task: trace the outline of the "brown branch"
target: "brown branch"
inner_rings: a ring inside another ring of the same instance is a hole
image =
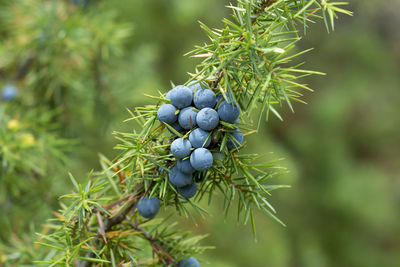
[[[98,229],[98,234],[99,232],[100,236],[96,236],[93,240],[94,244],[96,245],[98,244],[100,240],[99,239],[101,235],[102,237],[102,233],[104,230],[104,234],[111,230],[113,226],[117,225],[124,221],[129,212],[136,206],[136,201],[131,201],[135,199],[135,196],[139,190],[140,190],[143,185],[143,183],[139,183],[136,187],[127,202],[131,202],[120,212],[120,214],[107,218],[103,226]],[[92,262],[86,261],[81,261],[79,265],[81,267],[90,267],[92,264]],[[93,252],[89,252],[84,256],[87,258],[93,258],[96,256]]]
[[[138,226],[138,225],[127,219],[125,221],[134,229],[139,232],[140,232],[143,237],[150,242],[151,246],[152,247],[154,252],[158,257],[164,264],[169,264],[173,265],[176,264],[176,260],[170,255],[168,254],[158,240],[154,237]],[[163,258],[162,254],[163,255],[165,256]]]

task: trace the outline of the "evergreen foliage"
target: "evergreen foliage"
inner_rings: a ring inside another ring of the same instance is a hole
[[[123,51],[123,42],[130,32],[130,26],[115,21],[113,14],[100,6],[87,10],[83,10],[66,1],[28,1],[18,0],[1,4],[0,13],[1,38],[7,41],[0,43],[0,87],[2,91],[0,106],[0,212],[7,215],[0,218],[0,265],[6,264],[31,262],[36,255],[41,255],[33,245],[34,240],[30,239],[38,229],[34,228],[57,206],[54,195],[63,192],[66,184],[62,178],[64,167],[76,146],[77,142],[74,138],[82,132],[89,132],[92,125],[100,125],[96,132],[101,135],[108,123],[107,114],[115,102],[103,74],[110,64],[110,59],[119,56]],[[98,118],[99,111],[105,116]]]
[[[298,51],[296,46],[309,24],[321,19],[328,29],[334,29],[334,21],[338,13],[352,14],[339,7],[346,3],[311,0],[238,0],[236,5],[229,5],[232,15],[230,19],[223,19],[223,28],[213,29],[200,22],[210,41],[188,53],[191,57],[203,59],[185,84],[199,83],[221,97],[216,104],[234,103],[241,112],[240,122],[233,120],[228,122],[220,121],[221,125],[213,132],[211,146],[215,140],[221,145],[212,149],[215,160],[212,167],[197,174],[197,192],[192,199],[193,188],[175,188],[169,181],[170,170],[177,161],[169,149],[174,138],[189,138],[190,132],[184,133],[174,127],[158,120],[157,112],[171,103],[180,108],[186,107],[163,93],[149,97],[155,104],[137,108],[129,112],[131,116],[126,122],[134,122],[140,126],[140,131],[114,133],[120,143],[116,148],[120,154],[112,160],[100,155],[101,172],[90,172],[84,183],[80,183],[70,174],[70,179],[74,187],[73,192],[60,197],[60,208],[38,236],[34,253],[26,257],[36,258],[35,263],[51,266],[110,266],[134,266],[187,265],[186,258],[198,264],[193,257],[208,248],[199,243],[206,236],[195,236],[179,231],[171,217],[176,213],[193,219],[193,212],[206,216],[208,212],[197,203],[204,198],[211,202],[216,193],[224,196],[224,213],[228,214],[235,203],[238,221],[251,224],[255,237],[256,233],[254,209],[261,210],[282,224],[268,199],[272,191],[287,186],[274,184],[269,181],[284,171],[276,162],[265,162],[262,155],[241,153],[229,148],[238,148],[250,134],[257,133],[263,118],[267,118],[271,113],[280,119],[279,107],[286,103],[292,110],[292,101],[301,102],[302,90],[312,90],[300,80],[309,75],[322,73],[303,69],[301,64],[291,64],[292,60],[310,50]],[[122,42],[129,32],[128,27],[114,24],[113,19],[105,19],[109,14],[104,10],[104,16],[93,15],[99,10],[77,10],[77,6],[43,1],[42,12],[52,9],[52,19],[61,20],[62,29],[51,29],[29,36],[30,40],[22,40],[24,54],[5,60],[4,66],[17,69],[18,63],[22,61],[29,65],[19,79],[24,79],[24,86],[31,89],[31,101],[27,106],[32,104],[49,108],[62,107],[61,113],[54,113],[54,116],[68,116],[71,109],[65,104],[72,102],[68,98],[78,99],[83,90],[89,88],[105,90],[93,90],[91,95],[96,103],[93,107],[95,115],[97,105],[104,102],[108,94],[98,66],[112,55],[120,54]],[[149,220],[138,215],[138,201],[151,197],[160,199],[162,213]],[[60,57],[59,65],[48,66],[45,58],[36,61],[37,49],[44,49],[46,54],[53,59]],[[89,32],[73,25],[75,20],[88,20]],[[42,75],[36,70],[49,68],[55,69],[54,76]],[[45,144],[51,148],[65,142],[56,140]],[[20,9],[38,8],[24,1]],[[254,112],[258,112],[258,120],[253,122],[250,115]],[[20,25],[12,30],[25,30],[24,25]],[[28,75],[31,68],[36,69],[35,75]],[[49,32],[56,32],[55,38],[48,37]],[[27,25],[40,30],[40,25]],[[81,53],[77,62],[74,53]],[[67,66],[71,71],[59,71]],[[190,118],[189,128],[193,128],[193,122]],[[26,169],[32,171],[28,161]],[[163,217],[165,211],[171,215]],[[2,51],[9,51],[7,45]],[[27,260],[18,255],[19,260]],[[245,133],[240,136],[238,130]]]

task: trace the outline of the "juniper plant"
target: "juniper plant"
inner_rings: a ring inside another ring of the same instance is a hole
[[[156,96],[149,96],[155,104],[136,108],[127,121],[136,123],[141,130],[126,133],[118,132],[114,133],[121,143],[115,147],[121,153],[112,161],[103,156],[99,157],[102,171],[92,173],[88,176],[85,184],[81,185],[70,175],[75,191],[61,197],[61,208],[39,236],[38,243],[49,250],[47,256],[36,262],[54,266],[93,266],[174,266],[187,266],[188,259],[198,265],[193,256],[202,252],[207,248],[198,243],[205,236],[193,236],[188,233],[180,233],[168,217],[152,212],[149,220],[138,214],[146,214],[141,210],[137,211],[138,201],[151,198],[161,205],[160,210],[193,218],[193,211],[205,216],[207,211],[198,204],[204,197],[211,203],[216,194],[223,195],[225,215],[230,211],[235,203],[238,220],[244,223],[251,222],[254,235],[256,235],[254,209],[261,210],[282,224],[268,200],[270,192],[286,186],[270,184],[269,180],[283,171],[275,162],[262,162],[263,155],[244,154],[228,147],[239,148],[249,134],[256,133],[262,120],[271,113],[282,119],[277,108],[285,103],[292,109],[292,101],[301,102],[301,90],[312,90],[306,85],[301,83],[300,79],[309,75],[323,73],[302,69],[302,64],[293,64],[292,61],[308,51],[296,51],[296,45],[310,24],[319,19],[323,21],[328,29],[333,29],[337,13],[352,14],[340,7],[346,3],[315,0],[238,0],[236,5],[228,5],[232,13],[231,19],[223,19],[224,26],[220,29],[212,29],[200,22],[202,28],[210,40],[208,44],[197,46],[188,55],[202,60],[185,84],[191,84],[188,91],[184,85],[176,87],[184,93],[175,97],[177,91],[173,90],[167,95],[163,92]],[[189,163],[195,166],[191,159],[211,151],[211,167],[203,171],[196,171],[196,185],[190,182],[184,187],[175,187],[167,178],[175,176],[178,169],[177,160],[171,152],[171,144],[174,140],[187,141],[196,126],[190,114],[185,122],[185,131],[178,131],[172,124],[177,117],[170,113],[171,125],[164,119],[158,120],[159,108],[172,103],[171,110],[181,109],[174,114],[179,116],[188,109],[194,113],[201,114],[193,107],[182,109],[192,104],[190,100],[197,88],[209,88],[217,97],[216,108],[232,109],[219,123],[210,133],[211,142],[207,148],[198,148],[194,151],[178,155],[180,167],[187,158],[191,152]],[[254,122],[251,115],[256,110],[258,116]],[[236,135],[239,131],[245,132],[244,136]],[[241,122],[236,120],[240,110]],[[198,83],[202,86],[192,86]]]
[[[82,116],[82,114],[94,114],[104,111],[104,106],[112,107],[115,103],[103,74],[109,64],[110,57],[115,58],[123,52],[122,44],[130,30],[129,25],[116,22],[112,13],[98,5],[87,9],[79,8],[68,1],[16,1],[1,2],[0,15],[1,38],[0,47],[0,188],[0,212],[7,215],[0,218],[0,265],[15,265],[14,259],[25,263],[31,261],[32,249],[28,244],[29,232],[34,232],[34,226],[56,207],[55,195],[59,195],[64,184],[58,177],[62,175],[67,152],[74,142],[71,138],[89,132],[82,127],[97,125],[96,116]],[[106,116],[102,116],[101,125],[95,132],[99,134],[107,123]],[[81,129],[78,134],[74,129]]]

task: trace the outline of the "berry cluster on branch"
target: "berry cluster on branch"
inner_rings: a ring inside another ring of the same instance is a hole
[[[74,193],[63,196],[62,209],[57,215],[59,221],[47,226],[54,230],[49,234],[42,234],[40,244],[53,250],[53,256],[42,262],[67,266],[78,260],[82,266],[91,266],[94,262],[101,266],[129,264],[133,266],[199,266],[198,260],[193,257],[208,248],[198,245],[202,238],[179,232],[169,220],[157,217],[159,211],[170,212],[173,206],[172,216],[177,213],[194,219],[193,212],[203,214],[207,212],[197,204],[205,197],[211,203],[217,192],[222,196],[225,215],[236,205],[238,219],[246,225],[250,220],[254,235],[256,235],[254,209],[260,210],[283,224],[275,215],[276,211],[268,201],[271,191],[285,187],[269,183],[270,179],[286,171],[274,161],[265,162],[262,155],[238,153],[243,144],[243,137],[258,130],[262,118],[272,113],[281,119],[277,106],[285,103],[292,109],[292,101],[301,101],[301,91],[310,89],[297,80],[318,72],[301,69],[302,64],[289,65],[293,60],[307,51],[294,52],[293,48],[300,39],[298,25],[306,27],[311,20],[322,18],[327,23],[329,16],[331,23],[338,13],[347,13],[339,7],[342,3],[312,0],[238,0],[236,6],[230,5],[232,12],[232,20],[224,19],[223,29],[211,29],[201,24],[211,42],[197,47],[188,54],[203,59],[187,83],[176,86],[165,95],[150,96],[158,104],[135,108],[128,120],[136,122],[138,130],[126,133],[114,133],[121,143],[115,147],[121,153],[113,160],[100,156],[102,171],[88,176],[85,186],[79,184],[70,176],[75,188]],[[252,111],[258,111],[257,122],[253,122]],[[239,115],[246,116],[245,123],[239,121]],[[150,250],[145,249],[146,243],[150,243]]]

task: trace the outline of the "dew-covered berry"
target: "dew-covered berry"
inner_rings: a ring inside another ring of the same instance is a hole
[[[187,87],[186,86],[178,85],[168,92],[166,96],[167,99],[171,100],[172,103],[176,108],[181,109],[190,106],[192,102],[193,98],[193,94],[191,90]]]
[[[218,109],[219,118],[223,121],[230,123],[233,123],[238,118],[240,113],[240,109],[237,103],[231,102],[222,101],[219,106]]]
[[[2,92],[2,98],[4,101],[8,101],[12,100],[16,97],[17,93],[17,88],[13,85],[7,85],[3,87]]]
[[[178,262],[179,267],[200,267],[200,264],[196,258],[192,257],[191,257],[187,259],[184,259]]]
[[[199,90],[195,92],[193,101],[196,107],[196,108],[201,109],[208,107],[209,108],[214,108],[216,101],[216,96],[214,92],[209,89],[202,89],[204,90]]]
[[[227,147],[231,150],[236,148],[236,149],[240,147],[243,143],[243,134],[237,130],[235,131],[230,133],[228,137]]]
[[[175,167],[171,168],[169,174],[168,172],[168,177],[169,181],[173,186],[178,187],[182,187],[188,185],[192,183],[192,175],[190,174],[186,174],[180,171],[177,166],[173,166]]]
[[[189,185],[183,187],[179,187],[177,188],[177,192],[183,197],[188,199],[194,197],[197,191],[198,187],[196,183],[194,182]]]
[[[141,198],[140,198],[137,204],[137,209],[140,215],[144,217],[144,218],[151,219],[155,217],[159,210],[160,206],[160,202],[158,198],[156,197],[147,198],[149,197],[143,197]]]
[[[202,108],[198,113],[196,119],[197,124],[200,128],[204,130],[209,131],[213,130],[219,123],[219,117],[218,112],[211,108]]]
[[[184,160],[180,159],[177,161],[177,165],[176,165],[180,172],[187,174],[192,174],[195,170],[192,166],[190,162],[190,160],[189,158]]]
[[[198,148],[202,147],[206,148],[210,145],[211,141],[211,139],[210,132],[204,130],[200,128],[195,128],[189,135],[189,140],[194,148]]]
[[[178,158],[183,158],[189,156],[191,152],[191,147],[192,147],[190,142],[188,139],[178,138],[171,143],[171,147],[170,148],[173,155]]]
[[[196,126],[197,124],[197,118],[196,120],[197,115],[197,111],[193,110],[195,108],[193,107],[189,107],[182,109],[179,114],[178,119],[180,126],[185,129],[188,130]]]
[[[171,104],[163,104],[158,110],[157,112],[157,116],[160,121],[168,124],[171,125],[176,122],[178,117],[176,113],[177,110],[175,106]]]
[[[212,166],[213,162],[213,158],[212,154],[208,149],[202,148],[196,148],[192,153],[190,157],[190,162],[194,169],[198,170],[199,171],[203,171],[208,169]]]

